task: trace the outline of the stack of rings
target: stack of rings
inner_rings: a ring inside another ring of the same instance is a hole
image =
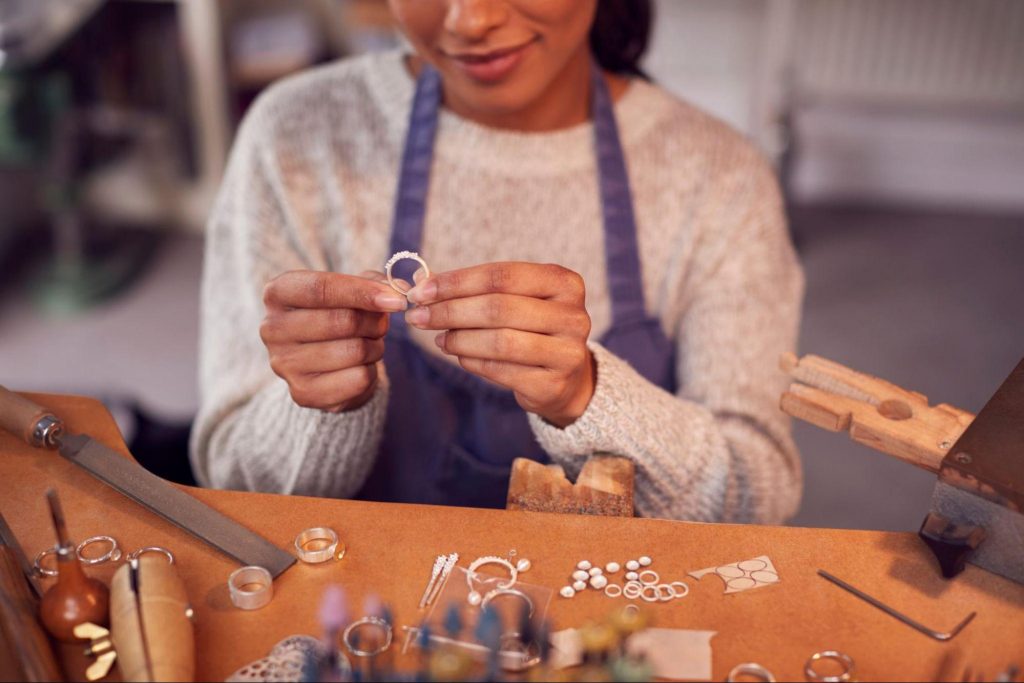
[[[650,603],[659,602],[668,602],[674,599],[679,599],[687,596],[689,592],[689,585],[682,581],[676,581],[669,583],[657,583],[658,579],[653,582],[643,583],[639,581],[629,581],[622,587],[615,585],[609,585],[605,590],[605,594],[609,597],[617,597],[621,596],[631,600],[640,599]]]

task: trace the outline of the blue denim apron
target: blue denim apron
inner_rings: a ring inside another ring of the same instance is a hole
[[[375,467],[359,497],[370,500],[486,507],[505,506],[512,460],[522,456],[545,463],[550,461],[533,436],[525,413],[511,393],[425,351],[415,344],[402,314],[395,316],[387,339],[384,359],[391,384],[384,434]],[[607,272],[612,314],[611,326],[599,341],[609,350],[629,363],[649,381],[674,392],[674,347],[664,334],[659,321],[646,314],[634,216],[629,182],[610,95],[599,69],[593,69],[591,106],[604,226]],[[391,235],[390,253],[420,250],[435,136],[442,96],[440,74],[427,66],[418,78],[404,150]]]

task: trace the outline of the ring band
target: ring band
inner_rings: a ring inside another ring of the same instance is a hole
[[[658,602],[659,598],[658,587],[652,584],[650,585],[645,585],[640,594],[641,599],[647,602]],[[647,590],[653,590],[653,597],[648,597]]]
[[[81,562],[86,565],[95,565],[102,564],[109,561],[118,561],[123,556],[117,541],[113,537],[106,535],[97,535],[86,539],[79,544],[76,549],[76,555]],[[111,548],[101,555],[96,557],[91,558],[84,556],[83,552],[89,545],[106,542],[110,544]]]
[[[273,596],[273,590],[272,577],[267,569],[257,566],[246,566],[235,570],[229,575],[228,586],[232,603],[239,609],[250,610],[258,609],[269,603]]]
[[[430,277],[430,270],[427,264],[418,253],[410,251],[399,251],[390,257],[385,265],[385,272],[388,284],[393,289],[404,296],[407,296],[408,292],[401,289],[396,283],[392,274],[392,268],[399,261],[407,259],[417,261],[422,267],[426,277]]]
[[[663,602],[669,602],[677,597],[675,590],[670,584],[658,584],[656,587],[656,594],[659,600]],[[667,594],[663,595],[663,589]]]
[[[682,581],[675,581],[667,585],[669,585],[675,593],[675,598],[678,599],[686,596],[689,592],[689,588],[688,584]],[[682,586],[683,588],[682,592],[676,590],[675,586]]]
[[[307,563],[321,563],[332,559],[339,543],[339,538],[335,530],[325,527],[318,527],[304,530],[296,536],[294,543],[299,559]],[[315,542],[326,543],[320,547],[308,548],[306,547]]]
[[[531,598],[524,592],[514,588],[498,588],[487,593],[482,599],[480,606],[482,609],[495,599],[505,596],[515,597],[525,602],[529,611],[528,616],[532,617],[534,613],[534,604]]]
[[[344,630],[342,638],[343,643],[348,651],[353,655],[359,657],[373,657],[386,651],[390,646],[392,642],[393,632],[391,625],[385,620],[375,616],[366,616],[352,623]],[[371,626],[379,628],[384,631],[385,637],[383,644],[372,650],[365,650],[355,647],[351,641],[351,637],[354,631],[365,626]]]
[[[731,683],[735,682],[740,676],[744,675],[756,678],[765,683],[775,683],[776,679],[772,673],[762,665],[752,662],[738,664],[730,671],[727,677],[727,681]]]
[[[638,579],[642,585],[655,585],[659,583],[660,579],[660,575],[656,572],[652,570],[645,570],[638,575]],[[653,580],[644,580],[645,575],[649,577],[653,576]]]
[[[605,595],[611,598],[616,598],[622,596],[623,592],[623,587],[617,584],[608,584],[604,590]]]
[[[163,555],[168,559],[168,563],[172,565],[176,562],[173,553],[168,549],[158,546],[148,546],[131,551],[127,556],[127,560],[129,561],[138,559],[141,555],[149,553],[158,553]]]
[[[44,567],[42,563],[45,557],[49,555],[57,556],[57,548],[53,547],[42,551],[36,556],[33,562],[33,565],[37,573],[43,576],[54,577],[58,576],[58,570]]]
[[[843,653],[833,650],[829,650],[815,653],[806,661],[804,673],[809,681],[825,683],[843,683],[852,680],[854,668],[854,662],[851,657]],[[815,670],[814,665],[822,659],[831,659],[841,664],[845,670],[837,676],[823,676]]]

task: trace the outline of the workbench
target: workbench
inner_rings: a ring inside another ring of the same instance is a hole
[[[243,665],[266,655],[274,644],[292,634],[320,635],[316,615],[323,587],[335,582],[345,587],[356,618],[365,595],[378,594],[394,610],[397,654],[403,625],[415,626],[424,615],[416,607],[437,554],[459,552],[461,566],[482,555],[504,555],[512,548],[534,565],[523,580],[555,590],[548,613],[556,629],[579,626],[629,602],[589,590],[569,600],[557,595],[578,559],[602,563],[649,555],[664,580],[685,579],[691,588],[687,597],[664,604],[641,604],[661,627],[717,631],[712,641],[714,680],[722,680],[738,662],[758,661],[782,680],[801,680],[808,655],[821,650],[840,650],[855,659],[858,680],[935,680],[946,657],[955,653],[974,672],[993,677],[1013,663],[1024,664],[1024,587],[973,566],[950,582],[941,578],[932,555],[914,533],[900,533],[692,523],[649,519],[578,516],[390,504],[189,488],[192,495],[289,550],[298,531],[315,526],[331,526],[348,546],[344,559],[319,565],[296,564],[275,581],[273,602],[259,611],[240,611],[231,605],[225,580],[237,564],[96,480],[55,453],[30,448],[11,434],[0,433],[0,508],[29,558],[55,543],[43,492],[54,486],[62,498],[71,536],[78,541],[97,533],[115,536],[125,551],[155,544],[173,550],[195,611],[198,680],[222,680]],[[99,402],[87,398],[38,394],[29,396],[66,420],[69,431],[89,434],[131,458],[114,420]],[[686,572],[755,557],[768,554],[780,574],[780,583],[728,596],[715,575],[695,581]],[[821,567],[934,629],[949,630],[972,610],[978,617],[950,643],[935,642],[815,575]],[[87,661],[76,646],[62,646],[61,655],[68,678],[81,681]],[[90,574],[108,582],[119,563],[88,568]],[[396,658],[399,665],[413,666],[412,654]]]

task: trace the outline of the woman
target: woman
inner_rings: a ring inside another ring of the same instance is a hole
[[[773,173],[754,149],[729,128],[639,77],[638,61],[648,37],[650,6],[636,0],[391,0],[392,11],[415,53],[373,55],[334,64],[285,81],[261,97],[242,126],[210,225],[203,293],[201,360],[202,407],[193,439],[193,466],[202,483],[220,487],[394,501],[503,506],[512,458],[558,462],[573,476],[596,450],[628,455],[637,462],[636,508],[642,515],[696,520],[782,522],[797,509],[801,478],[799,459],[777,402],[785,381],[776,368],[778,354],[794,348],[802,286]],[[420,252],[433,270],[403,297],[381,281],[381,264],[401,249]]]

